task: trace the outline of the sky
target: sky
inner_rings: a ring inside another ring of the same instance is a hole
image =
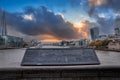
[[[89,29],[93,27],[94,26],[99,27],[100,33],[101,34],[113,34],[114,32],[115,22],[120,16],[120,8],[119,3],[120,5],[120,0],[0,0],[0,15],[2,15],[2,11],[5,10],[6,12],[6,16],[8,33],[9,35],[13,35],[22,37],[27,40],[36,39],[40,41],[51,42],[63,40],[68,40],[79,39],[90,38]]]
[[[87,19],[92,20],[92,19],[93,18],[89,19],[90,18],[86,16],[88,16],[89,15],[85,12],[84,11],[85,9],[83,5],[82,7],[83,3],[86,3],[86,0],[19,0],[21,1],[15,0],[0,0],[0,6],[5,10],[12,13],[17,12],[23,12],[25,7],[30,6],[36,8],[41,7],[39,6],[43,6],[54,12],[55,14],[60,13],[64,15],[65,19],[70,21],[73,22],[78,22],[82,20],[87,20],[84,18],[88,18]],[[94,21],[94,18],[93,20]]]

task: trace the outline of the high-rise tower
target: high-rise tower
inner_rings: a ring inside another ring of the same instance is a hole
[[[1,26],[1,32],[2,36],[6,36],[7,35],[7,31],[6,22],[6,12],[4,10],[2,13]]]
[[[120,18],[117,18],[115,21],[115,28],[114,31],[115,29],[115,34],[116,36],[120,36]]]
[[[99,35],[99,28],[98,27],[94,27],[90,29],[91,40],[94,41],[97,39],[98,39]]]

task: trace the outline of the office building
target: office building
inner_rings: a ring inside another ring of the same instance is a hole
[[[118,36],[120,35],[120,28],[116,27],[115,30],[115,35]]]
[[[114,24],[115,29],[113,30],[115,30],[115,34],[116,36],[120,36],[120,18],[117,18],[115,21],[115,26]]]
[[[4,10],[2,14],[1,25],[1,34],[2,36],[6,36],[7,35],[7,31],[6,22],[6,14]]]
[[[6,13],[4,10],[2,13],[1,24],[0,28],[1,28],[0,42],[0,48],[11,48],[15,47],[13,48],[18,47],[22,47],[23,40],[24,39],[19,37],[7,35],[7,30],[6,17]]]
[[[94,27],[90,29],[91,40],[94,41],[98,39],[99,37],[99,28],[98,27]]]

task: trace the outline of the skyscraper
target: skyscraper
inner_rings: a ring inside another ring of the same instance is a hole
[[[6,36],[7,35],[7,31],[6,22],[6,12],[4,11],[2,12],[1,25],[1,32],[2,36]]]
[[[99,36],[99,28],[98,27],[94,27],[90,29],[91,40],[93,41],[97,40],[97,39]]]
[[[120,18],[117,18],[115,21],[115,34],[116,36],[120,35]]]
[[[115,30],[115,35],[118,36],[120,35],[120,28],[116,27]]]

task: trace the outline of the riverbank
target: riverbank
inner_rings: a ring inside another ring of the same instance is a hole
[[[104,49],[106,48],[102,49],[104,48],[95,48],[95,50],[107,51],[118,52],[120,52],[120,50],[110,49],[106,49],[108,48]]]
[[[20,48],[0,48],[0,50],[5,50],[16,49],[23,49],[19,47]]]

